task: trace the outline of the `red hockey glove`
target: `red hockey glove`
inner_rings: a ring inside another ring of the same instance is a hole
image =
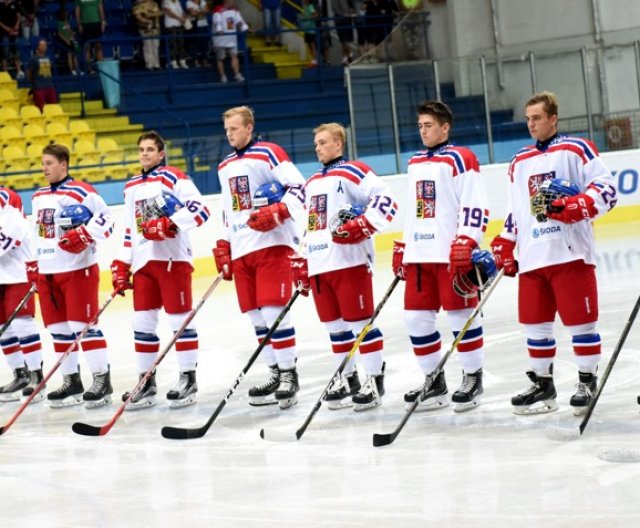
[[[112,285],[114,290],[120,295],[124,296],[125,290],[133,288],[131,277],[130,264],[120,260],[114,260],[111,264],[110,268],[112,273]]]
[[[247,223],[249,227],[257,231],[266,232],[271,230],[283,224],[283,222],[292,216],[291,215],[285,203],[281,202],[262,207],[257,210],[252,212]]]
[[[570,224],[595,217],[598,211],[595,206],[595,202],[593,198],[586,194],[580,194],[573,196],[560,198],[555,200],[551,203],[546,215],[547,217],[561,222]]]
[[[512,277],[516,275],[518,271],[518,263],[514,257],[515,241],[504,238],[500,236],[496,236],[491,243],[491,248],[495,261],[496,266],[498,270],[503,269],[505,270],[505,275]]]
[[[468,236],[460,235],[451,244],[449,260],[450,261],[449,270],[453,275],[460,273],[465,274],[472,270],[473,266],[471,259],[472,252],[477,246],[476,241]]]
[[[405,242],[393,240],[392,268],[394,275],[398,277],[402,280],[406,280],[406,270],[403,261],[405,246]]]
[[[341,226],[336,229],[332,239],[335,243],[342,244],[353,244],[358,243],[372,236],[376,231],[363,214],[346,222]]]
[[[216,247],[212,249],[218,273],[222,274],[223,279],[228,281],[232,280],[233,273],[232,269],[231,250],[230,243],[225,240],[221,239],[216,242]]]
[[[290,256],[290,268],[292,281],[295,287],[298,288],[303,296],[308,296],[311,286],[310,280],[308,274],[308,264],[307,259],[299,256]]]
[[[169,217],[160,217],[160,218],[149,220],[141,224],[143,237],[148,240],[159,241],[163,241],[167,239],[171,239],[176,237],[178,230],[177,226],[173,223]]]
[[[80,253],[89,247],[94,241],[84,225],[79,226],[69,230],[58,240],[58,246],[65,251],[76,254]]]
[[[27,280],[29,284],[33,284],[37,285],[39,277],[39,270],[37,261],[29,261],[25,263],[25,267],[27,276]]]

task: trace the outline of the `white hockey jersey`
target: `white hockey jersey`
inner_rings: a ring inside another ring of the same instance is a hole
[[[131,265],[131,269],[134,273],[150,261],[159,261],[192,262],[192,250],[188,231],[205,223],[210,215],[202,196],[190,178],[179,169],[174,167],[161,165],[139,175],[133,177],[126,183],[124,191],[125,219],[123,245],[118,258]],[[183,207],[171,215],[171,221],[179,228],[176,237],[160,241],[149,240],[143,237],[141,224],[147,220],[148,202],[162,195],[163,192],[171,194],[182,203]]]
[[[0,284],[18,284],[27,282],[25,263],[34,259],[32,248],[31,228],[24,214],[21,200],[18,194],[8,188],[0,187]]]
[[[446,144],[438,148],[421,151],[410,157],[408,168],[408,208],[405,217],[404,235],[405,247],[403,263],[448,263],[451,243],[459,234],[474,239],[479,245],[485,233],[489,218],[488,201],[477,158],[469,149]]]
[[[305,206],[307,210],[307,229],[304,248],[302,255],[308,259],[309,276],[366,264],[373,267],[374,247],[372,237],[357,244],[337,244],[333,242],[330,227],[330,221],[338,212],[341,207],[348,204],[366,206],[364,215],[377,232],[386,228],[396,214],[398,206],[387,185],[364,163],[357,161],[347,161],[342,159],[318,171],[305,184]]]
[[[614,178],[602,161],[594,144],[586,139],[558,135],[547,142],[522,148],[511,161],[509,168],[509,203],[504,226],[501,236],[517,242],[519,269],[522,272],[581,259],[590,264],[595,264],[595,245],[591,221],[581,221],[574,224],[567,224],[550,219],[539,223],[531,212],[531,199],[537,192],[542,182],[554,178],[566,179],[575,184],[583,192],[594,198],[599,217],[613,208],[617,200]]]
[[[243,32],[248,30],[249,28],[239,11],[235,8],[227,8],[221,7],[215,11],[212,18],[213,32],[213,44],[215,48],[234,47],[238,46],[237,32]]]
[[[91,185],[84,182],[75,181],[68,176],[61,181],[38,189],[32,197],[32,208],[36,231],[35,239],[36,253],[40,273],[45,274],[67,272],[88,267],[97,262],[96,243],[91,244],[87,249],[78,254],[67,252],[58,247],[58,242],[63,233],[62,229],[58,222],[62,211],[66,206],[81,204],[88,208],[93,214],[92,219],[85,226],[94,241],[102,240],[108,238],[113,231],[114,223],[109,209],[104,201]]]
[[[246,148],[228,155],[218,166],[218,174],[222,193],[224,238],[230,242],[232,259],[236,259],[255,251],[269,247],[282,245],[297,249],[299,242],[299,236],[294,219],[299,217],[303,212],[302,188],[305,183],[304,177],[290,160],[286,152],[276,144],[260,141],[252,143]],[[286,190],[281,202],[286,204],[291,215],[282,225],[268,232],[259,232],[248,227],[247,222],[252,211],[252,196],[261,185],[275,181],[279,182]]]

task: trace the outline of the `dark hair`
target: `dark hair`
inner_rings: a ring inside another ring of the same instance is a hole
[[[45,155],[51,155],[55,157],[58,162],[66,162],[69,166],[70,156],[70,151],[65,145],[53,143],[44,147],[42,154]]]
[[[426,101],[423,101],[417,108],[418,115],[430,115],[434,116],[440,125],[447,123],[451,126],[453,123],[453,114],[449,107],[444,103],[433,100]]]
[[[153,131],[149,131],[144,133],[140,135],[137,141],[138,146],[144,140],[150,140],[154,141],[159,151],[161,152],[165,150],[165,142],[163,138],[157,132]]]

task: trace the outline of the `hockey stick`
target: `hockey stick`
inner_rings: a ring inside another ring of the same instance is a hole
[[[19,303],[9,318],[5,323],[0,330],[0,337],[4,334],[18,314],[24,307],[31,297],[36,291],[36,285],[32,284],[30,288],[26,294]]]
[[[570,440],[578,438],[583,434],[605,385],[612,370],[622,349],[632,326],[640,309],[640,296],[635,304],[606,368],[601,378],[600,383],[591,401],[577,430],[557,427],[550,428],[546,433],[550,438],[558,440]]]
[[[0,435],[4,434],[18,418],[42,389],[60,366],[65,358],[71,353],[84,337],[88,331],[98,320],[101,315],[113,300],[117,293],[114,289],[109,298],[104,303],[93,318],[76,337],[74,341],[60,357],[49,371],[17,410],[8,422],[4,426],[0,427]]]
[[[354,356],[356,351],[372,327],[376,319],[393,292],[400,280],[396,275],[388,288],[383,297],[375,309],[373,314],[366,325],[362,329],[348,354],[342,361],[339,366],[322,392],[311,411],[301,426],[293,435],[283,435],[276,433],[267,434],[263,428],[260,433],[261,438],[268,440],[283,441],[292,441],[299,440],[303,435],[321,406],[322,402],[335,378],[340,377],[349,360]]]
[[[162,428],[161,433],[164,438],[171,439],[186,439],[199,438],[205,435],[212,425],[220,413],[259,355],[290,309],[293,304],[302,291],[298,288],[294,292],[290,299],[280,313],[267,333],[249,359],[222,400],[204,425],[193,428],[185,428],[166,426]]]
[[[504,274],[503,268],[495,277],[491,284],[486,290],[486,292],[452,343],[449,349],[442,358],[434,370],[427,378],[421,392],[407,411],[396,428],[392,433],[386,433],[380,434],[376,432],[373,436],[373,447],[384,446],[390,444],[395,440],[402,430],[407,422],[418,406],[424,394],[430,389],[435,379],[442,371],[445,364],[463,338],[475,319],[481,311],[483,306],[486,302]]]
[[[139,380],[135,387],[131,390],[127,399],[123,402],[109,421],[102,426],[95,426],[80,422],[75,422],[72,426],[72,430],[77,434],[87,436],[102,436],[107,434],[114,425],[134,396],[138,393],[173,346],[179,337],[183,334],[187,327],[222,280],[222,274],[219,274],[210,286],[197,304],[191,311],[185,319],[182,325],[174,334],[172,338],[161,352],[147,371]]]

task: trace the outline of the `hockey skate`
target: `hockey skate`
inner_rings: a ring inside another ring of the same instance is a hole
[[[22,391],[22,396],[26,398],[30,396],[34,392],[36,387],[44,380],[42,368],[34,370],[30,371],[30,379],[28,384]],[[40,401],[44,399],[45,393],[46,384],[36,395],[31,401],[31,403],[35,403]]]
[[[50,408],[61,408],[80,404],[84,401],[82,400],[84,389],[79,371],[74,373],[63,375],[63,385],[58,389],[49,393],[47,397],[50,403]]]
[[[441,371],[436,377],[427,392],[423,394],[426,385],[431,375],[427,377],[427,381],[420,387],[404,394],[405,408],[409,410],[417,397],[421,396],[421,400],[416,409],[416,412],[432,411],[449,406],[448,389],[446,383],[444,371]]]
[[[360,412],[379,406],[382,402],[382,397],[385,393],[384,382],[384,378],[385,364],[383,363],[381,371],[379,374],[367,377],[359,392],[352,396],[352,401],[354,405],[354,411]]]
[[[13,373],[14,377],[12,381],[6,385],[0,387],[0,402],[20,401],[21,391],[28,385],[30,380],[30,374],[26,366],[16,368]]]
[[[337,410],[354,406],[353,405],[352,397],[360,391],[361,387],[357,370],[354,370],[352,373],[335,378],[334,379],[324,398],[327,403],[328,410]]]
[[[154,406],[156,402],[157,387],[155,377],[155,372],[154,372],[136,394],[132,397],[130,402],[126,405],[125,410],[128,411],[133,411]],[[122,395],[122,401],[126,402],[132,394],[128,391]],[[141,380],[147,373],[143,373],[139,377]]]
[[[593,398],[593,396],[597,389],[597,378],[594,374],[579,372],[579,382],[576,386],[577,390],[575,394],[570,399],[570,405],[573,407],[575,416],[580,416],[585,414],[588,407]]]
[[[112,403],[111,395],[113,391],[110,378],[110,371],[109,369],[104,373],[94,373],[92,386],[83,394],[83,399],[86,403],[86,409],[92,409],[104,406]]]
[[[298,374],[295,366],[290,369],[280,369],[280,383],[278,388],[275,392],[275,398],[279,405],[280,409],[286,409],[298,403],[296,394],[299,390]]]
[[[196,370],[189,370],[191,371],[180,372],[178,383],[176,387],[167,392],[166,397],[169,402],[169,407],[173,409],[180,408],[196,404],[197,403],[196,394],[198,390],[196,379]]]
[[[472,409],[478,406],[480,402],[480,397],[483,393],[483,373],[482,369],[472,373],[463,372],[463,378],[462,383],[458,390],[452,395],[452,401],[455,405],[454,408],[454,412],[464,412]]]
[[[522,393],[515,396],[511,399],[514,413],[520,415],[538,414],[556,411],[558,407],[556,400],[557,394],[553,380],[552,373],[550,369],[550,374],[546,376],[539,376],[533,371],[525,372],[533,384]]]
[[[265,383],[250,388],[248,394],[250,399],[249,404],[253,406],[261,406],[270,405],[278,403],[275,397],[275,393],[280,384],[280,372],[277,364],[269,366],[270,378]]]

